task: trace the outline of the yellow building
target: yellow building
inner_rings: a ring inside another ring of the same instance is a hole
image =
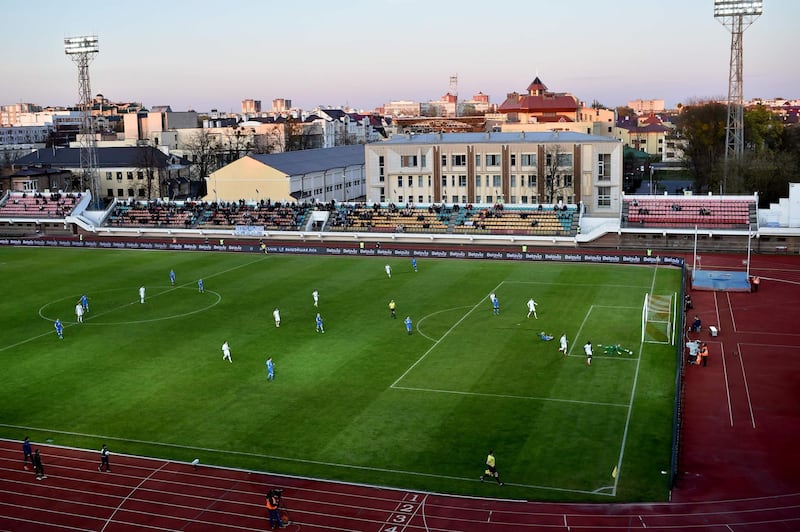
[[[354,201],[364,196],[365,186],[364,172],[365,150],[362,144],[329,148],[266,154],[252,154],[239,159],[210,174],[207,180],[207,194],[203,199],[207,201],[254,201],[267,200],[285,202],[314,201],[318,202],[343,201]]]

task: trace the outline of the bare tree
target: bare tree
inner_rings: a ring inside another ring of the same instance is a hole
[[[314,131],[319,128],[313,124],[307,124],[293,117],[288,117],[285,124],[285,151],[296,151],[321,147],[321,140],[322,134]]]
[[[563,152],[558,144],[547,147],[545,154],[544,176],[545,202],[550,203],[555,202],[556,196],[567,188],[565,180],[565,176],[564,172],[568,169],[567,173],[571,175],[572,171],[570,159],[570,154]]]
[[[253,141],[253,153],[260,154],[266,154],[280,152],[284,144],[282,131],[275,128],[265,133],[255,135]]]
[[[137,154],[135,163],[136,167],[143,171],[147,184],[147,199],[150,200],[154,197],[161,197],[167,165],[166,158],[158,149],[148,146],[137,147]]]
[[[190,155],[190,159],[193,165],[193,173],[196,178],[202,180],[217,168],[219,145],[216,138],[206,129],[202,129],[190,137],[186,143],[185,148]]]
[[[253,151],[253,138],[252,131],[248,132],[237,126],[233,126],[226,135],[223,141],[225,153],[225,162],[228,163],[235,161]]]

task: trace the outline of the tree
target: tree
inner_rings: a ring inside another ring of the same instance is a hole
[[[701,104],[684,106],[682,111],[678,118],[678,131],[686,140],[686,145],[684,149],[684,159],[690,175],[695,181],[695,191],[700,192],[717,189],[722,176],[724,155],[725,151],[725,134],[727,119],[727,107],[719,103],[712,102]]]
[[[622,121],[626,119],[632,121],[639,120],[633,108],[625,106],[620,106],[616,108],[617,120]]]
[[[252,131],[248,133],[238,126],[233,126],[226,134],[223,142],[226,154],[225,158],[227,163],[233,162],[246,155],[252,152],[253,148],[253,138]]]
[[[741,159],[729,159],[725,168],[727,109],[725,105],[717,103],[685,105],[679,118],[678,130],[686,139],[685,160],[691,176],[695,179],[695,190],[700,192],[717,190],[722,177],[726,175],[725,192],[732,194],[749,194],[758,191],[762,208],[786,195],[789,183],[796,178],[800,162],[800,133],[785,127],[775,115],[762,106],[752,107],[744,111],[744,138],[745,150]]]
[[[298,151],[317,147],[314,137],[313,130],[313,125],[307,124],[293,117],[287,117],[285,125],[285,133],[284,137],[286,142],[284,151]]]
[[[191,160],[193,164],[194,176],[202,181],[206,177],[217,168],[217,155],[219,151],[219,146],[215,137],[206,129],[202,129],[190,137],[186,143],[185,148],[191,156]]]
[[[255,135],[253,139],[253,143],[252,152],[256,154],[266,154],[280,152],[284,144],[282,132],[278,128],[273,128],[268,132]]]
[[[160,151],[153,147],[149,146],[141,146],[137,148],[136,162],[135,163],[136,167],[142,170],[146,179],[147,187],[147,199],[150,200],[154,197],[161,197],[165,179],[167,163],[166,158]]]
[[[571,154],[563,152],[560,145],[556,144],[547,147],[545,154],[544,174],[544,183],[545,195],[544,202],[549,203],[553,203],[557,200],[557,196],[567,188],[566,183],[561,172],[569,166],[569,173],[572,173]]]
[[[349,145],[353,145],[358,143],[356,134],[349,131],[349,126],[350,122],[346,120],[341,120],[343,121],[335,123],[336,133],[335,145],[338,146]]]

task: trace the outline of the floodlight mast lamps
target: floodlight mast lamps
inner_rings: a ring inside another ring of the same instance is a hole
[[[99,51],[99,44],[97,36],[81,36],[64,38],[65,53],[78,67],[79,89],[79,106],[81,118],[80,139],[81,191],[85,191],[87,181],[91,188],[92,200],[95,205],[100,206],[99,182],[97,168],[97,158],[95,128],[91,115],[92,99],[89,72],[89,64]]]
[[[763,0],[714,0],[714,17],[731,32],[731,41],[728,95],[727,106],[728,110],[726,128],[726,147],[723,179],[720,184],[720,193],[724,194],[730,160],[741,160],[744,152],[744,128],[743,111],[744,107],[743,90],[743,67],[742,63],[743,49],[743,33],[763,12]]]

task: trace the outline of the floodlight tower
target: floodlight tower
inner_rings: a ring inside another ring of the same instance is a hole
[[[79,106],[81,115],[80,142],[81,190],[86,190],[86,182],[88,181],[95,205],[100,205],[95,131],[94,122],[91,116],[92,101],[89,71],[89,64],[100,50],[97,36],[81,36],[64,38],[64,46],[65,52],[78,67],[79,87]]]
[[[455,116],[458,117],[458,75],[456,74],[450,76],[449,81],[449,93],[455,97]]]
[[[763,0],[714,0],[714,17],[731,32],[731,42],[729,76],[728,99],[727,103],[726,146],[724,176],[720,186],[720,193],[724,193],[728,170],[728,164],[731,159],[741,160],[744,151],[743,88],[743,68],[742,64],[743,46],[742,42],[744,30],[748,27],[763,13]]]

